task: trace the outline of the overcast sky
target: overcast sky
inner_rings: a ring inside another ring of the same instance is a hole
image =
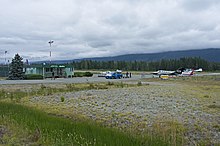
[[[51,47],[52,55],[52,59],[73,59],[89,57],[93,57],[114,56],[123,54],[140,53],[148,53],[164,51],[177,50],[197,49],[204,48],[220,48],[220,0],[0,0],[0,62],[4,61],[4,52],[7,51],[6,57],[10,59],[18,52],[23,58],[31,61],[42,60],[49,60],[50,51],[49,40],[55,40]]]

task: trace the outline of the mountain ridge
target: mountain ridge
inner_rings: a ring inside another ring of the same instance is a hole
[[[129,54],[122,55],[109,57],[100,57],[90,58],[78,59],[81,60],[87,60],[106,61],[158,61],[162,59],[177,59],[185,57],[200,57],[208,61],[215,62],[220,62],[220,48],[211,48],[207,49],[189,50],[172,51],[168,51],[164,52],[155,53]]]
[[[220,48],[209,48],[205,49],[189,50],[170,51],[161,52],[155,53],[147,53],[129,54],[122,55],[107,57],[95,57],[78,59],[68,60],[55,60],[51,62],[59,64],[65,63],[69,63],[75,61],[89,60],[96,61],[145,61],[149,62],[154,61],[158,61],[162,59],[177,59],[185,57],[199,57],[208,61],[213,62],[220,62]],[[44,61],[40,61],[39,63],[46,62]]]

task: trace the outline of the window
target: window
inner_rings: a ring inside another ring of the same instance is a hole
[[[50,68],[46,68],[46,72],[50,72]]]

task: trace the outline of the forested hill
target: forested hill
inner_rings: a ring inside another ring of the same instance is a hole
[[[192,50],[177,51],[173,51],[157,53],[139,54],[130,54],[117,56],[111,57],[104,57],[90,58],[80,59],[77,61],[84,60],[103,61],[158,61],[162,59],[178,59],[184,57],[199,57],[208,61],[215,62],[220,62],[220,48],[212,48],[208,49]]]
[[[176,51],[172,51],[156,53],[152,53],[136,54],[129,54],[117,56],[109,57],[101,57],[87,58],[68,60],[54,60],[51,62],[55,63],[60,64],[70,63],[74,61],[90,60],[95,61],[147,61],[145,62],[159,61],[163,59],[177,59],[191,57],[199,57],[210,62],[220,62],[220,48],[210,48],[208,49],[189,50]],[[48,61],[39,61],[37,62],[34,63],[41,63],[46,62]]]

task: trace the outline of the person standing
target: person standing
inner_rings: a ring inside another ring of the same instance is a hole
[[[53,78],[55,81],[55,75],[53,70],[52,75],[51,81]]]
[[[128,78],[129,73],[127,71],[126,74],[126,78]]]

